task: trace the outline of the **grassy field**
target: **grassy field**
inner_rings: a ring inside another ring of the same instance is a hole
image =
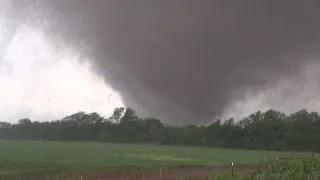
[[[120,144],[86,143],[70,142],[41,142],[19,141],[0,141],[0,175],[6,174],[51,172],[60,171],[68,172],[79,171],[84,172],[105,170],[111,170],[117,168],[133,167],[142,168],[170,167],[193,166],[208,166],[228,164],[232,162],[236,164],[248,164],[264,160],[273,159],[279,157],[283,157],[303,155],[302,153],[277,152],[271,151],[236,150],[230,149],[218,149],[191,147],[160,146],[154,145]]]

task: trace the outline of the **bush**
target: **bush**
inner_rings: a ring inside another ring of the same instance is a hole
[[[309,156],[309,157],[298,159],[281,160],[268,166],[267,167],[266,169],[256,175],[254,179],[269,180],[273,180],[277,179],[282,180],[309,180],[320,179],[320,159],[314,156]]]
[[[239,175],[232,177],[232,174],[221,174],[217,175],[212,178],[214,180],[320,180],[320,159],[315,156],[309,156],[304,158],[289,159],[285,160],[280,160],[274,163],[267,165],[262,171],[256,172],[250,175]]]

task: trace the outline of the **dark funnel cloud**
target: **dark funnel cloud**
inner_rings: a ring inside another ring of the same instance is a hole
[[[96,72],[101,74],[112,87],[120,92],[126,105],[136,108],[139,114],[157,117],[168,123],[205,123],[221,115],[224,109],[228,107],[231,103],[242,98],[247,90],[258,93],[267,87],[272,86],[282,78],[288,77],[298,72],[300,67],[318,60],[306,60],[306,56],[311,54],[316,55],[320,49],[320,2],[315,0],[159,0],[26,0],[22,2],[16,0],[15,8],[29,23],[37,25],[43,29],[54,42],[64,44],[75,48],[82,54],[91,58]]]

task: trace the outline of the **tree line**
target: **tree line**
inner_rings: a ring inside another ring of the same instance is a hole
[[[96,113],[87,114],[83,112],[79,112],[56,121],[44,122],[31,121],[30,119],[21,119],[18,123],[14,124],[5,122],[0,122],[0,139],[9,140],[34,140],[57,141],[94,141],[105,142],[128,143],[152,143],[164,145],[181,145],[204,146],[219,148],[239,148],[250,149],[273,150],[300,151],[305,151],[320,152],[320,117],[318,113],[301,110],[295,113],[289,115],[273,110],[269,110],[263,113],[259,111],[241,120],[237,121],[230,119],[222,121],[217,120],[206,126],[189,125],[181,126],[172,126],[163,124],[160,120],[152,118],[142,118],[138,117],[133,109],[129,108],[116,108],[112,116],[108,118],[105,118]]]

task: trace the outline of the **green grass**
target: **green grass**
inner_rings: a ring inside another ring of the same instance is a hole
[[[280,157],[286,157],[303,155],[303,153],[297,153],[266,151],[243,150],[225,149],[218,149],[191,147],[166,146],[148,145],[126,144],[108,144],[98,143],[58,142],[14,141],[0,141],[0,175],[49,172],[75,172],[104,171],[119,168],[131,167],[140,168],[167,167],[192,166],[207,166],[229,164],[233,161],[236,164],[248,164],[264,160],[268,160]]]

